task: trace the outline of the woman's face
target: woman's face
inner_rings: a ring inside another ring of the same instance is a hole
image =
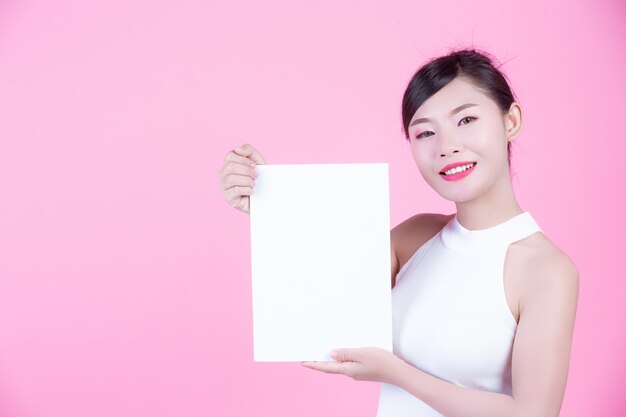
[[[457,77],[422,104],[413,116],[409,125],[409,134],[413,157],[422,175],[429,185],[443,197],[451,201],[462,202],[470,201],[488,192],[499,182],[508,179],[507,143],[518,135],[522,117],[516,102],[513,117],[504,117],[494,101],[476,88],[467,78]],[[459,164],[463,167],[468,165],[472,166],[463,172],[441,172]]]

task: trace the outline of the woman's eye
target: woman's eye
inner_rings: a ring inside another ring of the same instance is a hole
[[[474,120],[477,118],[470,116],[466,117],[464,117],[459,123],[463,122],[465,120]]]
[[[477,119],[476,117],[471,116],[467,116],[460,120],[459,124],[465,124],[470,121]],[[427,135],[428,133],[433,134],[435,134],[433,132],[429,131],[425,131],[416,136],[416,139],[420,139],[432,135]],[[463,121],[467,121],[466,123],[462,123]]]

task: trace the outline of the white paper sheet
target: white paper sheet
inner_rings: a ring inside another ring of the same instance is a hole
[[[274,362],[332,360],[328,354],[334,348],[376,346],[392,352],[389,189],[388,164],[384,163],[345,164],[257,165],[258,176],[250,201],[254,360],[258,362]]]

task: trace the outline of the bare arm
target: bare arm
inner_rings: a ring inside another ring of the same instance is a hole
[[[427,241],[443,228],[453,215],[448,215],[433,213],[420,213],[411,217],[394,227],[391,231],[391,273],[392,289],[396,284],[396,276],[411,256]]]
[[[520,300],[520,317],[513,346],[512,359],[512,395],[503,394],[459,386],[431,375],[413,366],[387,350],[375,347],[349,348],[337,348],[332,356],[336,362],[302,362],[303,366],[328,373],[343,374],[357,380],[379,381],[399,386],[447,417],[556,417],[559,413],[566,385],[579,286],[579,274],[570,259],[564,254],[552,252],[525,260],[523,273],[527,282]],[[410,254],[409,245],[400,244],[397,251],[400,266]],[[412,238],[398,242],[415,242],[412,233],[402,233]],[[412,243],[413,247],[419,247],[424,240],[420,237],[417,244]],[[416,227],[415,231],[425,229]]]
[[[398,244],[398,240],[397,233],[398,227],[395,228],[390,231],[391,253],[391,287],[394,288],[396,281],[396,276],[399,270],[398,247],[397,249]]]
[[[534,268],[537,275],[524,298],[513,349],[512,378],[513,396],[461,387],[430,375],[404,362],[397,371],[393,382],[448,417],[555,417],[559,414],[567,379],[572,338],[578,294],[578,272],[567,256],[556,260],[551,259],[549,263],[538,262],[539,266]]]

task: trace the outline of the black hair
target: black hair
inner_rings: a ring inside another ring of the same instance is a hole
[[[473,83],[477,88],[496,102],[503,115],[507,113],[511,105],[516,99],[504,73],[492,64],[496,61],[489,53],[472,48],[453,51],[446,55],[432,59],[421,67],[414,75],[410,81],[404,94],[402,104],[402,112],[403,126],[405,137],[409,141],[409,123],[416,111],[425,101],[450,82],[457,77],[464,77]],[[511,142],[507,144],[509,168],[510,166],[510,150]]]

